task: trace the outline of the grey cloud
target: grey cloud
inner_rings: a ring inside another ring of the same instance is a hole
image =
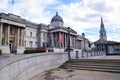
[[[112,7],[105,6],[107,5],[103,2],[101,2],[99,3],[87,5],[89,6],[94,10],[101,13],[107,12],[111,12],[109,11],[113,10]]]
[[[98,13],[94,14],[96,13],[92,14],[89,14],[85,16],[88,18],[95,18],[100,16],[102,15]]]
[[[76,21],[84,22],[88,22],[89,20],[86,18],[84,18],[78,17],[77,16],[73,19]]]

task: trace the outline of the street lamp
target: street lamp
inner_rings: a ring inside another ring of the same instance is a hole
[[[70,59],[70,27],[68,27],[68,46],[67,44],[68,55],[69,61]]]
[[[82,33],[83,41],[83,45],[84,45],[82,53],[82,57],[84,57],[85,45],[85,35],[86,34]]]

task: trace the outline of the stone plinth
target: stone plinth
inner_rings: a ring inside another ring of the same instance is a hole
[[[63,64],[64,62],[68,60],[68,57],[66,53],[41,53],[39,54],[22,55],[11,56],[7,58],[0,59],[0,79],[3,80],[27,80],[29,79],[35,75],[41,72],[52,69],[56,68]]]

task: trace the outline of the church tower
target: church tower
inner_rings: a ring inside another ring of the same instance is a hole
[[[103,20],[101,16],[101,20],[100,31],[100,40],[105,41],[107,41],[106,29],[105,31]]]

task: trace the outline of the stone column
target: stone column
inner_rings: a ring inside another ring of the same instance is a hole
[[[76,36],[74,36],[74,48],[76,48]]]
[[[24,28],[21,30],[23,30],[23,34],[22,37],[23,35],[22,44],[22,48],[24,45]]]
[[[67,35],[69,34],[66,34],[66,49],[68,45],[67,42],[68,40]]]
[[[68,45],[68,34],[66,34],[66,49]]]
[[[105,44],[103,44],[104,52],[103,54],[106,54],[106,48]]]
[[[65,49],[65,32],[63,35],[63,46]]]
[[[65,33],[63,33],[63,48],[65,48]]]
[[[57,47],[57,33],[55,33],[55,38],[54,36],[55,40],[55,47]]]
[[[56,35],[56,46],[58,49],[59,45],[59,32],[57,32]]]
[[[20,37],[19,39],[20,32],[20,28],[18,28],[18,33],[17,38],[18,36],[17,43],[17,47],[19,47],[19,41]]]
[[[70,37],[70,48],[72,48],[72,43],[71,34]]]
[[[102,43],[101,45],[101,49],[99,55],[101,54],[102,50]]]
[[[65,39],[64,43],[65,45],[65,49],[66,47],[66,32],[64,35]]]
[[[54,33],[54,47],[56,47],[56,41],[55,38],[56,40],[55,36],[56,38],[56,33]]]
[[[38,49],[40,46],[40,31],[38,29]],[[26,36],[26,35],[25,34],[25,36]],[[26,47],[26,46],[25,45],[25,47]]]
[[[8,40],[8,26],[5,25],[5,43],[3,44],[7,45],[7,40],[8,42],[7,38]]]
[[[75,36],[73,36],[73,37],[74,49],[75,47]]]
[[[7,41],[7,45],[9,45],[10,33],[10,25],[8,25],[8,32]]]
[[[71,36],[71,48],[73,48],[73,44],[72,41],[73,43],[72,38],[72,34]]]
[[[22,29],[20,27],[20,46],[22,46]]]
[[[65,42],[64,39],[64,32],[62,35],[63,42],[62,40],[63,44],[63,49],[64,47]]]
[[[61,31],[62,41],[61,46],[63,49],[64,43],[63,40],[64,42],[63,37],[63,33]]]
[[[77,37],[75,35],[75,49],[76,47],[77,41]]]
[[[61,48],[60,37],[60,31],[59,34],[59,48]]]
[[[75,45],[74,45],[74,35],[72,39],[73,39],[72,42],[73,40],[73,49]]]
[[[74,40],[75,42],[74,37],[75,36],[72,36],[72,40],[73,48],[75,47]]]
[[[53,48],[54,46],[54,35],[55,34],[51,33],[51,39],[52,37],[51,41],[52,39],[52,44],[51,44]]]
[[[23,44],[23,29],[21,29],[21,48]]]
[[[74,48],[74,39],[72,35],[72,48]]]
[[[21,46],[21,29],[19,27],[19,46]]]
[[[3,24],[1,22],[0,27],[0,45],[2,45],[2,36],[3,28]]]
[[[61,31],[61,37],[62,35],[61,39],[62,38],[61,48],[63,48],[63,33]]]
[[[18,27],[14,26],[15,35],[13,36],[15,36],[13,49],[15,50],[13,51],[17,50],[17,36],[18,38],[17,28]]]

